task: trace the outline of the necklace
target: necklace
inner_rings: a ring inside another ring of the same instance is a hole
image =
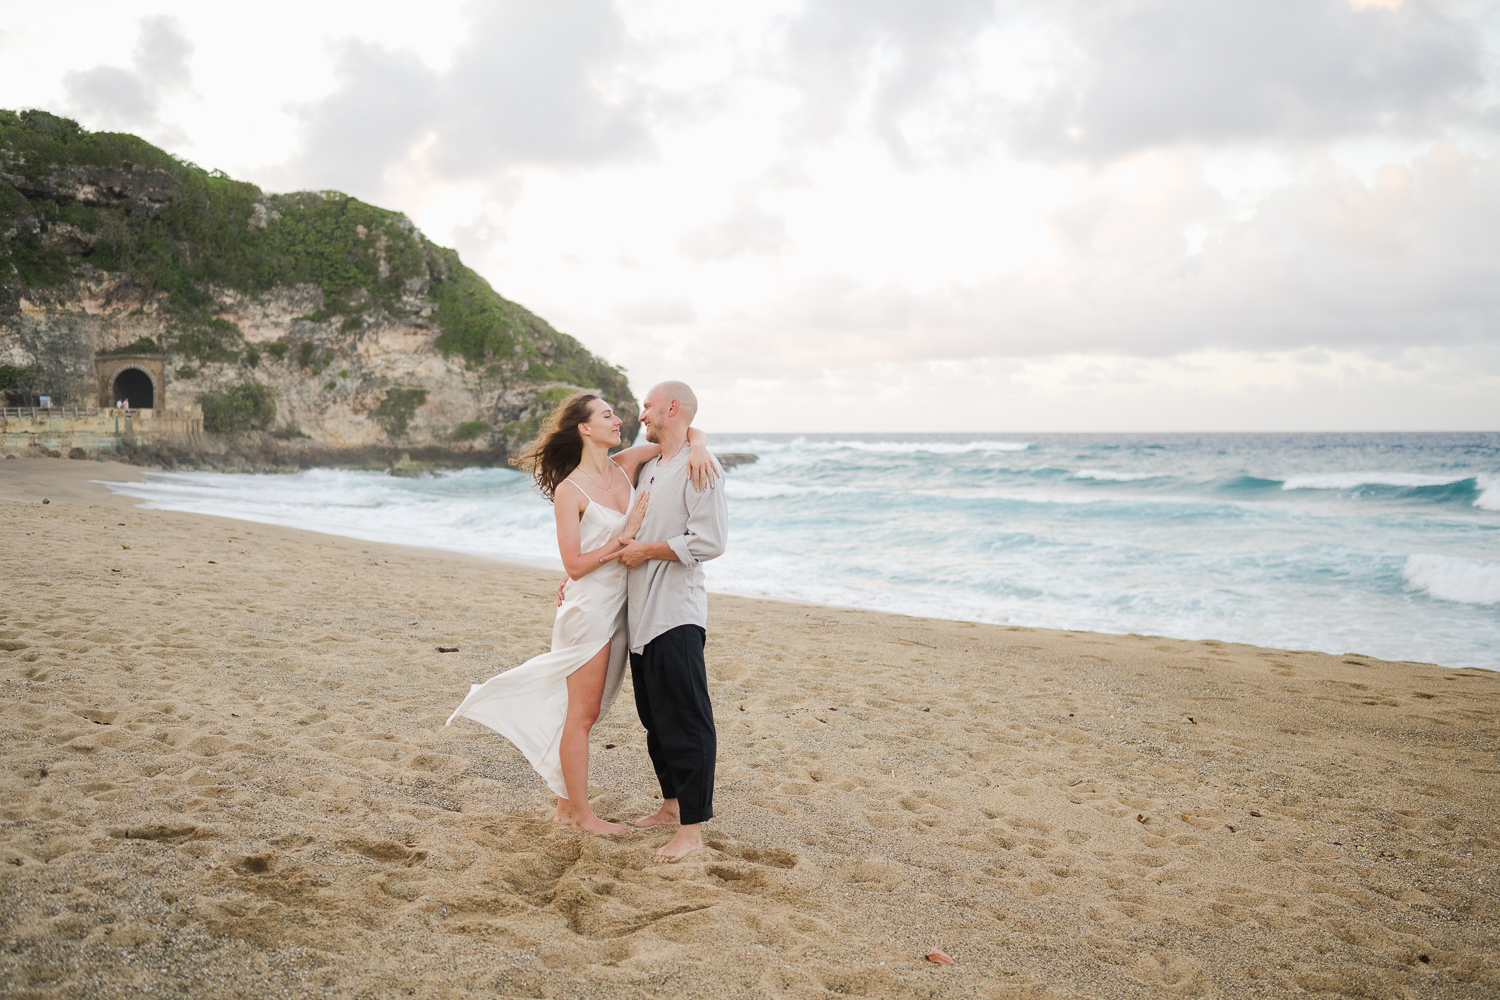
[[[613,487],[600,485],[597,480],[585,473],[580,466],[578,472],[595,485],[599,489],[607,493],[612,493]],[[609,480],[613,484],[613,472],[611,472]],[[611,462],[612,469],[615,463]]]

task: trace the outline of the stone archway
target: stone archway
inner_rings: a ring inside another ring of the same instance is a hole
[[[98,406],[112,408],[118,400],[130,398],[132,409],[166,409],[168,405],[166,387],[165,358],[160,355],[108,355],[96,357],[98,380]]]
[[[155,389],[152,379],[142,370],[133,367],[122,369],[115,375],[110,396],[115,400],[128,400],[130,409],[153,409],[155,402]]]

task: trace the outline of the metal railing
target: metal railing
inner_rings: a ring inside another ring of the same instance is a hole
[[[127,416],[136,411],[117,410],[94,407],[74,406],[32,407],[0,407],[0,419],[16,418],[20,419],[77,418],[98,416],[102,413],[117,412],[121,415]]]

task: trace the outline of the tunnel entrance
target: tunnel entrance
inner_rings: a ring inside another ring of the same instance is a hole
[[[113,381],[113,394],[115,400],[128,400],[131,409],[150,409],[154,407],[154,387],[151,378],[144,372],[134,368],[121,370]]]

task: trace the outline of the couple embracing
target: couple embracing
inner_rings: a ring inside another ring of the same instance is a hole
[[[621,420],[603,398],[580,392],[563,401],[519,462],[554,506],[559,548],[567,576],[560,588],[551,650],[474,687],[447,722],[463,716],[496,730],[514,743],[559,798],[554,821],[594,834],[626,834],[633,829],[596,817],[588,800],[589,733],[616,700],[628,658],[638,714],[647,734],[647,749],[665,801],[656,812],[637,819],[632,826],[677,825],[678,834],[655,854],[657,863],[672,863],[702,846],[700,824],[711,817],[716,737],[704,658],[707,603],[702,563],[723,553],[727,535],[727,507],[723,489],[712,484],[719,470],[693,422],[697,399],[684,382],[665,382],[648,392],[640,416],[648,444],[609,454],[620,442]]]

